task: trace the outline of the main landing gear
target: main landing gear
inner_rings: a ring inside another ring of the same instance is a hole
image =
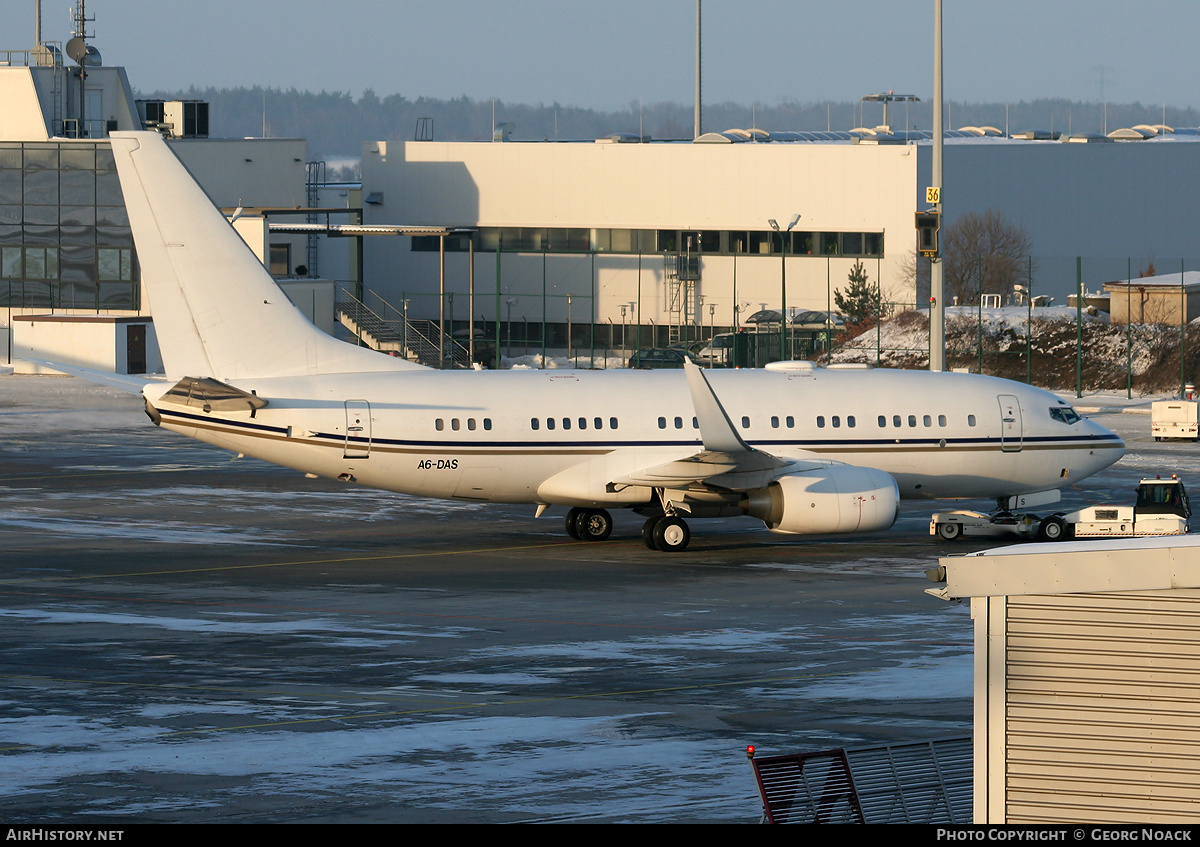
[[[666,552],[677,552],[686,549],[690,541],[690,531],[684,520],[674,515],[660,515],[648,519],[642,527],[642,539],[648,549]],[[565,528],[571,538],[584,541],[604,541],[610,536],[613,526],[613,519],[607,510],[575,507],[569,510],[565,520]]]
[[[575,507],[569,510],[565,522],[567,533],[572,539],[587,541],[602,541],[607,539],[611,533],[613,526],[613,520],[608,511],[603,509],[588,509]]]

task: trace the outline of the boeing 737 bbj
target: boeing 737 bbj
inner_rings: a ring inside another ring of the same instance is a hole
[[[780,533],[807,534],[878,531],[893,525],[900,498],[996,498],[1050,492],[1109,466],[1124,453],[1121,439],[1046,391],[995,378],[964,374],[815,367],[807,362],[777,363],[763,370],[609,371],[437,371],[336,340],[313,326],[284,296],[269,274],[157,133],[120,132],[111,141],[168,380],[136,382],[154,423],[223,448],[309,473],[419,496],[472,500],[568,507],[567,531],[579,540],[603,541],[613,528],[609,508],[628,508],[646,517],[642,537],[655,550],[682,551],[691,537],[684,519],[748,514]]]

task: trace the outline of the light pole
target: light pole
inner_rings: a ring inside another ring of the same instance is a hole
[[[512,359],[511,348],[511,324],[512,326],[511,312],[513,305],[517,302],[515,298],[506,298],[507,312],[507,330],[506,353],[508,358]]]
[[[715,356],[715,350],[714,346],[715,338],[715,314],[716,304],[710,302],[709,306],[710,318],[709,359],[708,367],[712,369]]]
[[[799,214],[795,214],[785,230],[781,230],[775,219],[769,219],[768,223],[775,232],[779,234],[781,251],[781,306],[780,313],[781,317],[780,338],[780,361],[787,360],[786,349],[786,338],[787,334],[786,315],[787,311],[786,300],[786,235],[790,233],[801,217]]]

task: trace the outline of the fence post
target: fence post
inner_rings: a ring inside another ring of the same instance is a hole
[[[1077,338],[1076,361],[1076,394],[1077,398],[1082,398],[1082,307],[1083,299],[1082,276],[1082,264],[1081,257],[1077,255]]]

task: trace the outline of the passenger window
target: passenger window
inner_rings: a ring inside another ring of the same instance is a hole
[[[578,419],[578,426],[580,430],[587,430],[587,419],[582,417]]]
[[[546,422],[548,430],[554,430],[555,426],[555,419],[549,417]]]
[[[927,415],[923,415],[923,424],[926,428],[932,426],[932,421],[931,416]]]
[[[972,427],[976,426],[976,420],[974,415],[968,415],[968,425]]]
[[[453,431],[458,431],[460,428],[460,423],[459,419],[455,418],[451,420],[451,427]]]
[[[794,416],[787,416],[786,420],[786,424],[787,428],[794,428]]]
[[[492,426],[492,421],[488,418],[483,418],[483,427],[485,431],[490,431]]]
[[[902,425],[901,417],[898,415],[893,415],[893,426],[897,427],[901,427]]]
[[[878,426],[882,428],[886,426],[886,416],[880,415],[878,418]]]
[[[939,427],[944,427],[948,424],[945,415],[938,415],[938,423]]]
[[[683,419],[678,416],[674,418],[674,425],[676,429],[683,429]]]
[[[816,421],[818,428],[824,428],[825,424],[825,420],[823,416],[817,416]]]
[[[750,428],[750,418],[747,416],[743,416],[741,420],[742,420],[742,424],[743,428]]]
[[[692,419],[692,428],[694,429],[698,429],[698,418],[694,417]]]
[[[473,431],[476,429],[476,421],[473,417],[467,420],[467,426],[468,430]]]
[[[832,416],[831,420],[833,428],[839,428],[841,424],[840,416]]]
[[[444,423],[443,419],[438,418],[435,422],[435,429],[438,431],[444,431]]]
[[[614,430],[618,428],[618,423],[617,418],[613,417],[609,419],[609,424],[610,428]]]
[[[658,425],[660,429],[665,429],[667,425],[665,417],[658,417]]]
[[[847,426],[851,428],[855,427],[856,423],[854,416],[847,416]]]
[[[562,422],[562,426],[564,430],[571,430],[571,418],[563,418]]]
[[[779,428],[779,420],[778,416],[771,416],[771,424],[772,428]]]
[[[540,427],[540,419],[535,418],[531,418],[531,429],[537,431]]]
[[[594,428],[599,430],[603,428],[603,419],[599,417],[595,417],[593,422]]]
[[[916,427],[917,423],[916,422],[916,415],[908,415],[908,427]]]

